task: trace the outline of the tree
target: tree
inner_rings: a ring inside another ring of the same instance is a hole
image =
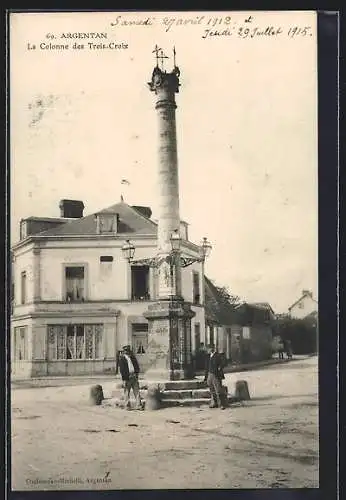
[[[239,296],[235,295],[232,294],[227,286],[218,286],[214,284],[215,287],[218,293],[220,298],[224,304],[233,306],[234,307],[240,304],[240,300]]]
[[[291,318],[289,315],[282,315],[276,320],[275,327],[275,334],[280,336],[284,340],[291,340],[293,352],[296,354],[306,354],[316,352],[317,348],[317,337],[316,320],[314,321],[309,317],[302,319]]]

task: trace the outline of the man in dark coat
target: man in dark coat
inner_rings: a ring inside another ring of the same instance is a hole
[[[221,380],[224,378],[223,371],[223,363],[219,353],[216,352],[215,345],[208,345],[208,350],[209,354],[206,356],[205,373],[205,381],[206,381],[211,393],[211,397],[210,408],[218,407],[221,409],[226,409],[222,401],[222,384]]]
[[[136,401],[136,408],[141,410],[142,406],[140,395],[140,391],[138,379],[139,373],[139,367],[138,362],[129,345],[123,347],[122,354],[119,359],[119,367],[121,376],[124,383],[125,409],[131,409],[130,400],[130,392],[132,388]]]

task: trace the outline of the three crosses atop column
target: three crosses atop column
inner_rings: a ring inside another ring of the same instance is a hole
[[[157,46],[159,45],[155,45],[155,47],[153,51],[151,52],[155,53],[156,57],[156,66],[159,67],[159,59],[161,63],[161,70],[164,71],[164,59],[168,59],[169,57],[165,55],[162,49]],[[173,47],[174,67],[176,66],[176,54],[175,47]]]

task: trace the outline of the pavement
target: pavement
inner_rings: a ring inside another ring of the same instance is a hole
[[[225,381],[231,393],[240,377],[248,382],[251,400],[233,405],[225,410],[203,408],[167,408],[157,411],[127,411],[115,408],[110,398],[100,406],[88,406],[89,388],[87,384],[50,387],[13,387],[11,394],[12,490],[84,490],[236,488],[318,488],[318,360],[315,356],[272,365],[241,373],[225,373]],[[115,383],[114,379],[102,382],[105,397],[109,398]]]

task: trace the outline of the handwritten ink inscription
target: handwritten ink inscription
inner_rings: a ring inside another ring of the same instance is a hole
[[[272,25],[256,25],[253,16],[246,18],[243,23],[239,23],[230,16],[222,17],[209,18],[201,38],[205,39],[215,37],[234,37],[242,39],[263,38],[276,38],[282,36],[290,38],[305,37],[312,36],[312,26],[292,26],[288,28]]]
[[[104,31],[105,27],[98,26],[99,30],[92,31],[84,31],[76,24],[76,32],[66,32],[62,30],[58,32],[45,32],[38,36],[38,41],[26,41],[26,51],[33,51],[40,50],[45,52],[56,51],[62,52],[81,51],[103,52],[121,50],[130,48],[128,42],[119,40],[118,36],[126,34],[133,30],[148,30],[161,28],[167,33],[175,30],[188,29],[190,33],[205,40],[214,39],[242,39],[246,40],[257,39],[278,39],[282,38],[295,39],[307,39],[314,35],[315,28],[305,21],[306,16],[297,14],[295,23],[292,25],[285,20],[285,15],[280,16],[281,25],[277,23],[278,16],[266,15],[244,15],[236,12],[231,14],[219,15],[183,15],[179,17],[173,14],[162,16],[158,15],[142,16],[131,14],[120,14],[111,19],[108,26],[110,32]]]
[[[276,38],[280,37],[295,38],[301,38],[313,36],[313,28],[309,25],[295,25],[286,27],[263,22],[266,16],[261,16],[262,22],[256,21],[256,16],[250,15],[242,17],[237,14],[233,15],[214,16],[200,15],[177,17],[173,15],[161,18],[153,16],[143,19],[132,18],[126,19],[122,16],[118,16],[110,26],[125,27],[150,27],[160,25],[163,27],[166,33],[172,31],[176,28],[200,28],[200,37],[204,39],[222,37],[230,37],[243,39],[260,38]]]

